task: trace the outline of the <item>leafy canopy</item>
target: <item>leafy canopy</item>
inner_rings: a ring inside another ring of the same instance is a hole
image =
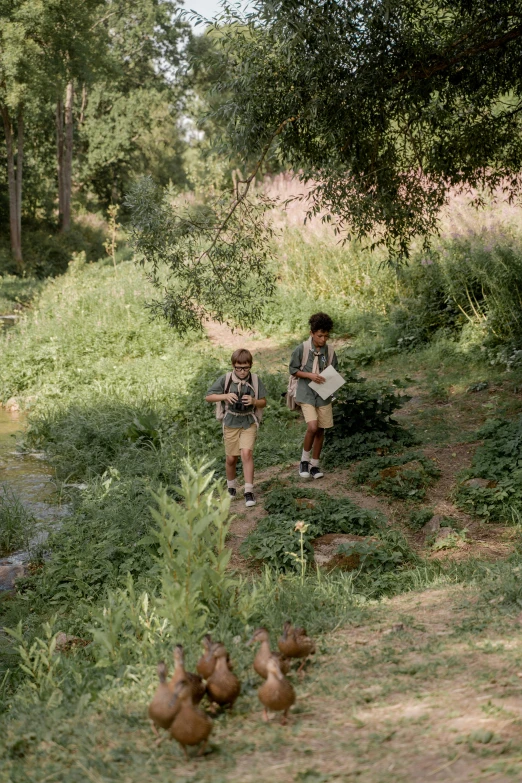
[[[226,59],[225,78],[218,89],[232,96],[221,110],[227,117],[230,142],[247,157],[264,145],[284,123],[275,141],[282,161],[314,185],[311,192],[310,213],[324,212],[342,230],[386,244],[393,257],[405,255],[415,235],[426,237],[436,229],[439,210],[445,203],[449,187],[505,188],[510,197],[518,191],[522,150],[521,109],[522,2],[497,0],[310,0],[257,0],[245,16],[228,7],[214,25],[222,29],[221,54]]]

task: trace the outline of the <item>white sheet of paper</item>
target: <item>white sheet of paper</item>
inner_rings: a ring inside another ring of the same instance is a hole
[[[324,384],[319,384],[312,381],[309,384],[309,388],[313,389],[323,399],[327,399],[346,383],[346,382],[333,366],[329,365],[320,373],[326,380]]]

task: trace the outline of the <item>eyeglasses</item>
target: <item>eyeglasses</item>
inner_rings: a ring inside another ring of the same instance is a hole
[[[235,366],[234,368],[236,372],[249,372],[250,370],[250,366]]]

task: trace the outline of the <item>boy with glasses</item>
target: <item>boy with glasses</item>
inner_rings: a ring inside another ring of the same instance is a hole
[[[254,358],[247,349],[238,349],[232,355],[231,360],[233,371],[218,378],[208,391],[206,401],[210,403],[217,403],[217,417],[223,420],[223,431],[226,460],[226,472],[228,491],[232,498],[237,497],[236,472],[238,457],[241,456],[245,482],[244,489],[245,503],[248,508],[256,504],[253,491],[254,471],[253,451],[262,410],[266,405],[266,391],[263,383],[251,370]]]

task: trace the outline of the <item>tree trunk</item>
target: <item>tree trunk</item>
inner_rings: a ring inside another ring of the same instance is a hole
[[[74,86],[71,80],[67,85],[66,89],[65,110],[65,128],[64,139],[63,162],[63,215],[61,227],[61,231],[66,233],[70,228],[71,216],[72,176],[73,144],[73,116]]]
[[[15,169],[15,165],[13,139],[13,130],[11,121],[7,107],[3,106],[1,110],[3,121],[6,141],[7,161],[9,205],[11,249],[15,260],[21,270],[23,265],[21,242],[21,223],[20,219],[21,205],[21,189],[22,171],[21,166],[19,174]],[[18,149],[20,151],[23,140],[23,129],[21,134],[19,128],[18,137]],[[20,111],[19,119],[22,116]]]
[[[61,97],[57,99],[56,112],[56,132],[57,154],[57,168],[58,190],[58,223],[61,228],[63,221],[63,194],[64,190],[63,183],[63,162],[64,146],[63,123],[63,101]]]
[[[22,180],[23,176],[24,144],[24,127],[23,110],[21,106],[18,111],[17,124],[17,133],[18,137],[17,144],[16,175],[16,197],[17,223],[19,243],[21,248],[21,240],[22,232],[21,227],[22,205]],[[21,262],[21,254],[20,259]]]

